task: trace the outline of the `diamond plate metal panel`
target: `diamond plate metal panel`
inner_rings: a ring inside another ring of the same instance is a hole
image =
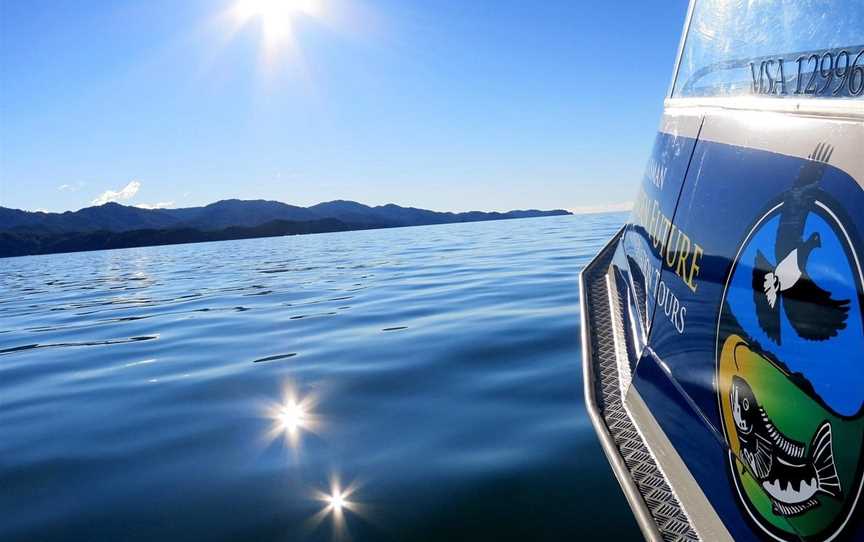
[[[671,542],[688,542],[701,540],[692,525],[624,407],[619,386],[618,364],[614,344],[615,322],[623,322],[621,313],[611,318],[604,262],[599,262],[594,273],[586,277],[588,282],[586,290],[587,300],[586,306],[591,308],[587,316],[590,327],[589,334],[594,358],[586,361],[594,364],[595,390],[599,409],[611,435],[664,540]]]

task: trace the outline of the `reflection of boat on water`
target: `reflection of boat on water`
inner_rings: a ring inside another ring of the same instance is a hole
[[[645,536],[655,540],[827,540],[864,538],[864,518],[860,504],[864,482],[864,279],[864,29],[864,5],[846,0],[831,0],[819,5],[735,4],[721,0],[693,0],[662,121],[630,220],[581,274],[585,392],[589,412],[607,456]]]

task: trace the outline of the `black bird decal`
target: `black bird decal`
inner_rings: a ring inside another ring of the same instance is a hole
[[[759,325],[774,342],[781,345],[780,322],[780,304],[799,337],[820,342],[836,336],[839,331],[845,328],[849,309],[849,300],[835,300],[830,293],[815,283],[807,272],[807,264],[812,251],[821,247],[821,239],[818,233],[814,233],[805,240],[803,236],[806,219],[815,202],[819,184],[834,147],[820,142],[801,167],[798,179],[785,196],[782,204],[774,255],[776,265],[772,265],[760,250],[756,254],[752,279],[753,293]]]
[[[820,493],[839,499],[843,494],[834,459],[831,424],[826,421],[820,424],[807,447],[802,443],[789,438],[777,428],[765,410],[758,402],[749,384],[740,376],[733,376],[730,392],[730,402],[740,448],[740,458],[755,479],[770,497],[774,514],[784,516],[796,516],[819,505],[816,495]]]

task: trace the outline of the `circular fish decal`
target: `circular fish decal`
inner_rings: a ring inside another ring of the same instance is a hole
[[[793,186],[758,219],[743,241],[728,275],[717,325],[716,391],[724,435],[729,448],[727,468],[732,485],[746,514],[770,540],[833,540],[849,526],[862,492],[862,450],[864,446],[864,284],[861,243],[838,203],[820,186],[833,150],[829,145],[819,144],[801,167]],[[863,191],[855,185],[857,199]]]

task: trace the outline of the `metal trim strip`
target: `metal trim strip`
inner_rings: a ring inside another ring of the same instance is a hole
[[[635,386],[631,386],[625,400],[625,405],[646,445],[651,452],[660,469],[679,501],[701,539],[721,542],[734,540],[722,522],[708,499],[696,481],[642,398]]]
[[[579,281],[580,295],[580,309],[582,317],[581,332],[583,376],[585,403],[590,419],[615,476],[619,483],[643,535],[649,541],[662,542],[662,537],[642,496],[631,477],[630,473],[602,417],[597,405],[594,383],[592,348],[588,330],[585,324],[585,316],[588,312],[586,289],[587,274],[593,271],[595,265],[604,261],[609,255],[610,250],[616,245],[624,232],[623,226],[604,246],[595,257],[581,272]]]
[[[694,108],[744,111],[777,112],[804,116],[825,117],[840,119],[859,119],[864,118],[864,100],[853,99],[821,98],[794,98],[766,97],[745,95],[745,96],[667,98],[663,101],[665,109]]]
[[[686,43],[686,41],[695,8],[696,0],[690,0],[687,13],[685,19],[684,25],[680,40],[672,77],[666,96],[667,98],[671,98],[676,84],[680,68],[680,65]]]

